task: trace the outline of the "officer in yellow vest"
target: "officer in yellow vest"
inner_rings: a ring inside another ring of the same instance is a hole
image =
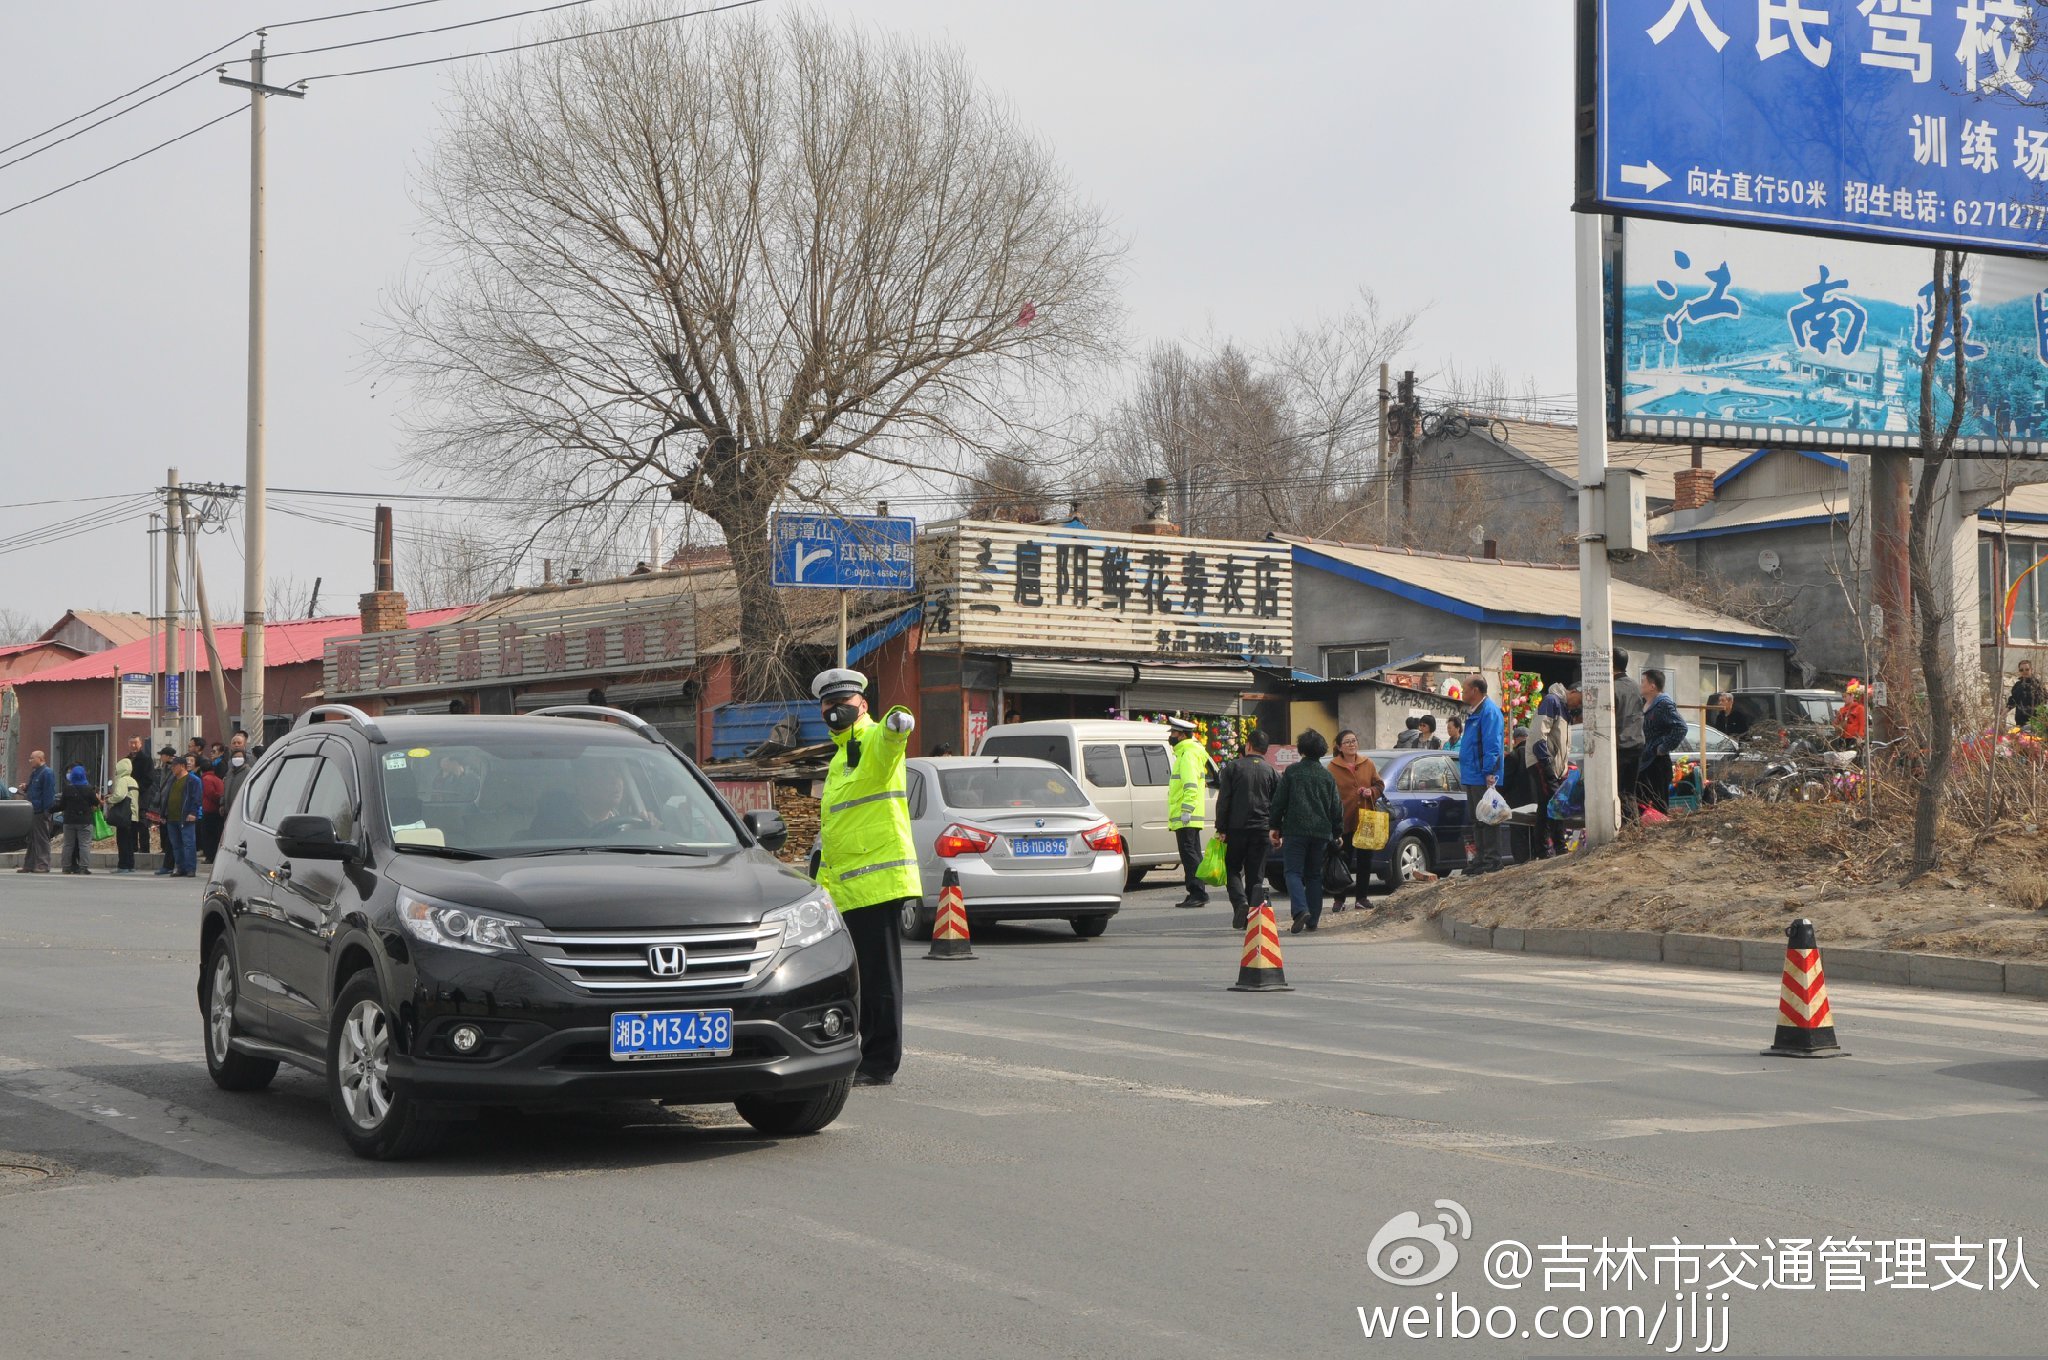
[[[817,675],[811,687],[836,746],[821,795],[821,850],[817,879],[839,908],[856,950],[860,976],[859,1026],[862,1056],[855,1084],[889,1085],[900,1063],[902,1002],[900,908],[905,899],[922,899],[923,892],[908,810],[905,763],[914,718],[904,707],[891,708],[879,724],[869,715],[864,674],[837,667]]]
[[[1196,876],[1203,854],[1202,832],[1205,824],[1207,777],[1211,761],[1198,738],[1194,723],[1180,718],[1168,718],[1172,756],[1168,793],[1168,826],[1173,832],[1184,873],[1186,897],[1175,906],[1182,908],[1199,908],[1208,905],[1208,889]]]

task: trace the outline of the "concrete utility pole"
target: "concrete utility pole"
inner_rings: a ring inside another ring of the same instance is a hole
[[[221,75],[221,83],[250,90],[251,164],[248,353],[244,545],[245,549],[243,651],[242,724],[252,742],[264,742],[265,653],[264,632],[267,472],[265,444],[265,248],[265,98],[273,94],[303,99],[304,91],[265,85],[263,35],[259,32],[259,46],[251,52],[251,79],[244,81]]]
[[[182,753],[184,742],[185,715],[189,706],[189,696],[182,692],[183,678],[175,680],[180,691],[175,718],[171,713],[169,700],[173,677],[182,677],[184,650],[181,622],[179,541],[182,529],[182,496],[177,468],[169,468],[166,476],[164,613],[166,645],[164,673],[165,727],[175,729],[178,735],[174,743]]]
[[[1391,400],[1389,364],[1382,362],[1379,366],[1378,411],[1378,462],[1377,467],[1382,489],[1384,522],[1382,544],[1391,542],[1391,491],[1392,485],[1389,462],[1390,442],[1388,423]]]
[[[1596,846],[1611,842],[1618,835],[1620,812],[1615,741],[1610,583],[1607,534],[1606,381],[1604,355],[1604,215],[1581,213],[1576,220],[1577,381],[1580,505],[1579,561],[1581,581],[1581,671],[1582,719],[1586,736],[1583,769],[1587,842]]]

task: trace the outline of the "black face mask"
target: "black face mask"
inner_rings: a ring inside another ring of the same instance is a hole
[[[825,711],[824,717],[829,729],[835,732],[842,732],[854,726],[859,717],[859,711],[855,706],[841,703],[833,706]]]

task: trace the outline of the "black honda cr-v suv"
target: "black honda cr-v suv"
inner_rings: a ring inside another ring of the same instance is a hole
[[[419,1154],[451,1121],[485,1106],[533,1106],[638,1097],[672,1103],[731,1103],[757,1129],[776,1136],[816,1132],[840,1113],[857,1063],[857,972],[848,936],[828,897],[772,855],[786,833],[775,813],[734,814],[696,767],[638,718],[615,710],[571,707],[523,717],[454,716],[374,718],[342,705],[316,707],[253,768],[233,804],[202,904],[198,994],[212,1079],[228,1090],[262,1089],[285,1061],[321,1076],[339,1129],[357,1153],[382,1159]]]

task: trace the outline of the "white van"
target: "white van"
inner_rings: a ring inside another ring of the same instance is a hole
[[[1127,846],[1127,887],[1135,887],[1149,869],[1180,865],[1174,835],[1168,827],[1167,790],[1172,766],[1168,727],[1159,724],[1113,720],[1071,720],[1062,719],[1005,724],[989,728],[977,749],[977,755],[1023,756],[1049,760],[1076,776],[1093,804],[1116,822]],[[1207,824],[1213,826],[1213,787],[1207,798]]]

